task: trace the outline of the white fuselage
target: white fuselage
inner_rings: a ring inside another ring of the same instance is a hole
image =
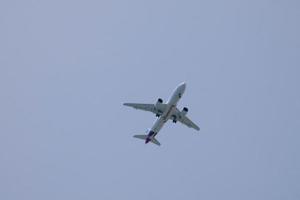
[[[148,134],[149,139],[156,136],[156,135],[161,129],[167,121],[171,118],[174,113],[176,109],[177,104],[180,99],[185,91],[186,85],[185,83],[181,83],[175,90],[170,98],[167,102],[167,107],[164,112],[155,122],[149,132],[149,136]]]

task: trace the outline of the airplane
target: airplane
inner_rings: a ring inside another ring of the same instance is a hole
[[[188,108],[184,107],[181,111],[177,108],[177,102],[181,99],[186,88],[186,83],[184,82],[177,86],[172,95],[166,103],[163,103],[163,100],[159,97],[156,104],[152,104],[130,103],[125,103],[122,105],[131,107],[137,109],[151,112],[155,114],[158,118],[153,125],[151,129],[148,130],[146,135],[134,135],[133,137],[144,140],[146,144],[151,142],[159,146],[162,144],[158,141],[155,137],[162,128],[167,121],[172,120],[174,124],[178,121],[185,125],[198,131],[201,129],[185,115],[188,113]]]

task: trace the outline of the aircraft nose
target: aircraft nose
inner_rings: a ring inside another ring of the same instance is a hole
[[[182,88],[180,89],[184,91],[186,87],[186,83],[184,82],[180,84],[179,87],[180,88]]]

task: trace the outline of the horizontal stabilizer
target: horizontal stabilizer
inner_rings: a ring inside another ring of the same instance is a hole
[[[146,140],[147,136],[148,135],[134,135],[133,137],[144,140]]]
[[[147,141],[148,136],[149,135],[135,135],[132,137],[136,138],[141,139],[146,141],[146,144],[147,142],[146,139]],[[152,141],[151,142],[159,146],[161,145],[159,141],[154,138],[150,139],[152,140],[149,139],[148,141]]]
[[[161,145],[159,141],[154,138],[152,138],[151,142],[159,146]]]

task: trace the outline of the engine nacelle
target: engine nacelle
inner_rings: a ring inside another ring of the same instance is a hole
[[[181,113],[184,117],[188,112],[188,108],[186,107],[185,106],[181,112]]]
[[[155,107],[157,111],[157,112],[156,116],[159,117],[162,113],[162,106],[163,100],[160,98],[159,98],[156,103],[155,106]]]
[[[156,103],[156,108],[159,108],[159,105],[163,103],[163,100],[160,98],[159,98]]]

